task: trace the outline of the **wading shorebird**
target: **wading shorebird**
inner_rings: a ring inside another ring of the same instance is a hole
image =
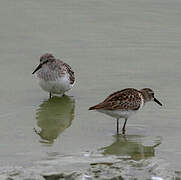
[[[120,118],[124,118],[125,120],[124,124],[122,128],[122,133],[125,134],[125,128],[127,120],[130,116],[141,109],[144,105],[146,103],[150,101],[154,101],[160,105],[161,106],[163,105],[154,97],[154,93],[152,89],[148,88],[146,88],[139,90],[131,88],[127,88],[120,91],[115,92],[109,96],[102,102],[94,106],[89,108],[89,110],[96,110],[99,112],[104,113],[108,115],[117,119],[117,134],[119,134],[119,120]]]
[[[40,57],[40,63],[37,67],[33,72],[32,74],[36,73],[37,76],[39,80],[39,84],[43,90],[49,92],[49,96],[51,99],[52,95],[53,94],[58,94],[61,96],[67,91],[71,89],[72,89],[73,85],[74,85],[75,81],[74,73],[69,65],[64,62],[60,60],[55,58],[52,54],[46,53]]]

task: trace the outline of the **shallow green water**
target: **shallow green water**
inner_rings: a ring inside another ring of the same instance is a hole
[[[0,179],[10,176],[15,179],[23,179],[27,178],[42,179],[42,174],[53,173],[74,173],[70,178],[77,179],[100,179],[116,177],[146,179],[154,177],[161,177],[167,180],[180,175],[181,165],[180,120],[181,96],[179,95],[181,90],[180,74],[181,62],[181,14],[180,10],[181,2],[176,0],[146,0],[111,1],[105,0],[96,1],[80,0],[74,1],[58,0],[50,1],[46,0],[16,1],[2,0],[0,8],[0,36],[1,40],[0,47],[0,78],[1,86],[0,90],[1,98],[0,123]],[[115,120],[103,114],[88,111],[89,107],[101,101],[111,93],[127,87],[132,87],[140,89],[144,87],[154,88],[156,97],[165,105],[161,107],[154,103],[147,104],[142,111],[129,119],[127,125],[127,136],[115,137],[116,127]],[[51,52],[71,65],[75,72],[76,78],[76,86],[62,98],[55,97],[49,100],[47,93],[42,91],[38,85],[35,78],[31,73],[39,62],[39,57],[46,52]]]

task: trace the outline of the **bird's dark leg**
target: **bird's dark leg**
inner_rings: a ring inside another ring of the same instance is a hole
[[[126,132],[125,128],[127,120],[127,118],[125,118],[125,121],[122,129],[122,133],[125,134],[125,130]]]
[[[52,96],[51,92],[50,91],[49,96],[50,100]]]
[[[117,118],[117,136],[119,133],[119,118]]]

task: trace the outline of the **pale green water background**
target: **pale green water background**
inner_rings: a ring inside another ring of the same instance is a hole
[[[42,175],[48,173],[75,172],[75,177],[71,175],[71,179],[110,179],[114,177],[128,179],[150,179],[156,177],[160,177],[164,179],[172,179],[181,176],[181,130],[181,80],[181,1],[177,0],[71,0],[31,0],[27,1],[23,0],[0,0],[0,80],[1,84],[0,95],[0,178],[5,179],[9,177],[16,179],[43,179]],[[116,123],[112,118],[102,114],[88,111],[89,107],[101,101],[112,92],[131,86],[137,88],[150,87],[154,89],[157,98],[165,105],[161,107],[154,103],[147,104],[142,111],[130,118],[127,124],[127,137],[115,137]],[[75,72],[76,78],[76,86],[62,99],[55,97],[48,101],[48,94],[42,91],[38,85],[35,78],[31,73],[39,62],[39,57],[46,52],[51,52],[71,65]]]

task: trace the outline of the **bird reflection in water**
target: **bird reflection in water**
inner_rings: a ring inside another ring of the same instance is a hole
[[[43,102],[37,110],[36,114],[37,124],[38,128],[34,128],[35,131],[41,138],[40,142],[49,144],[53,144],[54,140],[67,128],[71,125],[72,121],[74,118],[75,100],[71,97],[64,95],[64,96],[60,98],[58,97],[54,97],[50,99]]]
[[[142,140],[143,140],[143,136],[128,135],[126,136],[114,136],[115,140],[112,144],[106,147],[101,148],[100,150],[101,150],[103,155],[114,155],[123,157],[123,159],[132,160],[137,160],[146,159],[155,156],[155,148],[161,144],[161,139],[158,139],[154,141],[154,145],[152,146],[147,146],[143,145]]]

